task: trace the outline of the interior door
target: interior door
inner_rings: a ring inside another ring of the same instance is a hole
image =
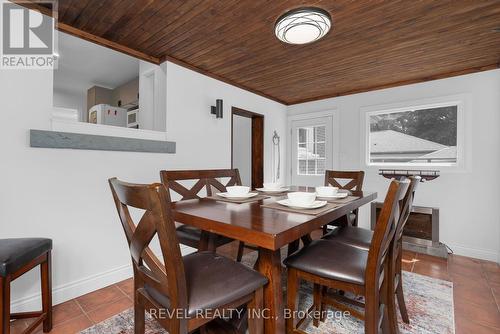
[[[292,161],[291,180],[292,185],[309,186],[314,186],[323,185],[324,181],[325,169],[332,169],[333,161],[332,157],[333,153],[333,120],[332,116],[321,117],[292,121],[291,126],[291,134],[292,142],[291,153]]]

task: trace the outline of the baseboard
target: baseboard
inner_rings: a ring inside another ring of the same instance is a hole
[[[94,275],[52,288],[53,305],[56,305],[85,294],[102,288],[126,279],[132,276],[132,269],[130,263],[105,272]],[[24,312],[40,308],[41,302],[41,294],[39,293],[33,295],[24,297],[14,301],[10,304],[13,312]]]
[[[467,247],[460,245],[449,243],[447,243],[448,247],[449,247],[453,250],[454,254],[475,258],[485,260],[496,262],[500,262],[500,252],[490,250],[474,248]]]
[[[132,277],[132,269],[130,263],[113,269],[72,282],[55,287],[54,286],[52,291],[53,305],[59,304],[69,300],[116,283],[126,279]],[[41,294],[37,293],[29,296],[23,297],[13,301],[11,305],[12,312],[25,312],[40,308],[41,302]],[[181,251],[184,256],[197,250],[186,246],[181,245]]]

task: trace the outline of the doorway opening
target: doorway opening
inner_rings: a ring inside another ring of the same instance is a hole
[[[235,107],[232,107],[231,124],[231,164],[232,168],[239,168],[242,184],[251,185],[252,189],[263,187],[264,173],[264,116],[256,113]]]

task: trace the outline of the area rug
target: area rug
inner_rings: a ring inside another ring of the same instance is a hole
[[[403,272],[404,290],[410,321],[409,325],[399,321],[400,332],[404,334],[454,334],[453,283],[446,281],[408,272]],[[321,323],[319,327],[314,327],[311,321],[307,320],[302,324],[301,329],[310,334],[325,334],[329,333],[348,334],[359,334],[364,333],[364,323],[351,316],[339,317],[339,312],[333,309],[329,309],[331,316]],[[81,334],[133,334],[133,310],[129,309],[81,332]],[[307,310],[312,303],[312,285],[302,282],[300,289],[299,310]],[[151,317],[147,316],[146,325],[146,334],[167,334]],[[249,266],[253,266],[256,256],[253,252],[245,256],[242,262]]]

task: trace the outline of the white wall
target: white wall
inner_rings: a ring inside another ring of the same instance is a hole
[[[167,132],[170,138],[177,142],[177,152],[175,159],[177,168],[228,168],[231,164],[231,105],[264,115],[265,122],[264,129],[264,178],[271,177],[272,134],[275,129],[286,140],[285,130],[286,126],[286,107],[281,104],[189,70],[167,61]],[[224,119],[216,119],[210,112],[210,106],[215,105],[215,99],[223,99],[224,111]],[[286,158],[283,151],[282,159]]]
[[[496,261],[500,260],[500,191],[498,178],[500,167],[500,132],[498,128],[500,124],[500,69],[473,74],[417,84],[322,100],[288,107],[288,114],[292,115],[320,111],[334,110],[340,125],[338,135],[340,152],[334,152],[334,158],[338,153],[340,157],[336,164],[341,169],[352,170],[361,169],[366,171],[365,189],[377,191],[379,201],[384,198],[389,181],[379,176],[377,167],[367,167],[362,161],[362,149],[363,135],[360,128],[364,117],[360,110],[370,106],[398,104],[405,101],[425,100],[453,95],[466,96],[466,160],[467,170],[460,172],[452,172],[441,168],[442,174],[437,180],[420,185],[415,201],[416,205],[440,207],[440,238],[458,254]],[[369,227],[368,206],[363,210],[360,225]]]
[[[251,186],[251,176],[252,156],[251,158],[252,146],[252,118],[235,115],[233,117],[233,168],[238,168],[243,185]]]
[[[54,302],[58,303],[123,279],[130,275],[130,261],[129,254],[107,183],[109,177],[116,176],[125,180],[148,183],[159,181],[159,170],[164,169],[203,168],[228,168],[231,164],[231,127],[230,110],[232,105],[265,114],[265,175],[270,175],[271,136],[274,129],[284,136],[285,131],[286,107],[275,102],[170,63],[161,65],[167,69],[167,138],[177,142],[177,154],[163,154],[30,148],[28,129],[51,129],[49,120],[52,107],[53,72],[42,70],[1,71],[0,80],[0,109],[8,118],[8,124],[0,133],[0,141],[2,186],[0,192],[0,234],[2,238],[44,236],[54,239],[53,262],[53,284]],[[38,272],[33,272],[15,281],[12,299],[15,309],[26,309],[38,300]],[[218,97],[224,100],[224,118],[216,120],[210,113],[210,108]]]
[[[53,101],[54,107],[70,108],[78,110],[79,120],[83,122],[83,118],[86,113],[86,106],[87,100],[86,91],[83,91],[79,94],[75,92],[71,92],[58,89],[54,89],[53,94]]]
[[[164,111],[166,107],[166,99],[165,97],[167,92],[166,83],[166,63],[159,66],[145,61],[140,61],[139,72],[139,121],[141,129],[149,129],[157,131],[166,131],[166,114]],[[152,90],[149,88],[153,86]]]

